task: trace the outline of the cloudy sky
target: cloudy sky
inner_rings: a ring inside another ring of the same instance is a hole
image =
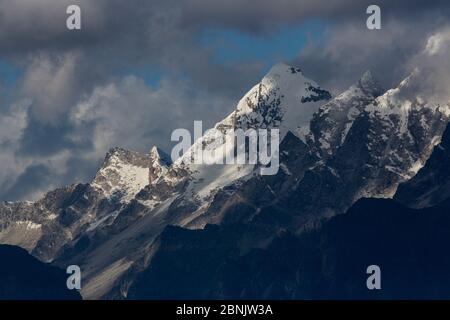
[[[386,88],[394,86],[418,64],[424,63],[421,53],[427,44],[439,46],[441,42],[450,40],[449,24],[450,0],[422,1],[416,0],[376,1],[382,11],[382,29],[374,31],[366,29],[366,7],[376,2],[361,0],[276,0],[71,0],[0,0],[0,200],[31,200],[56,187],[78,182],[89,182],[109,148],[118,146],[146,153],[155,144],[170,152],[170,134],[174,128],[191,128],[194,120],[203,120],[206,128],[232,111],[241,96],[267,72],[271,65],[281,61],[300,67],[306,75],[334,93],[338,93],[356,81],[365,70],[371,69]],[[81,6],[82,30],[70,31],[66,28],[66,9],[71,3]],[[429,68],[441,65],[440,59],[434,59]],[[450,83],[443,74],[439,82]]]

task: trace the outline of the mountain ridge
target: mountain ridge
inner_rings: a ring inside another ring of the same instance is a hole
[[[138,275],[148,267],[158,250],[159,236],[169,225],[195,230],[200,230],[211,224],[228,225],[245,222],[254,224],[254,235],[239,249],[246,251],[266,245],[280,232],[287,230],[294,233],[300,233],[313,227],[323,220],[347,211],[355,201],[363,197],[393,197],[398,184],[411,178],[421,167],[439,141],[450,114],[443,106],[428,103],[409,90],[410,83],[417,78],[402,82],[397,88],[384,91],[368,71],[349,89],[331,100],[331,95],[313,81],[306,78],[300,69],[282,64],[273,67],[270,72],[241,99],[232,113],[209,130],[179,159],[173,163],[156,146],[146,155],[119,148],[111,149],[98,173],[91,183],[74,185],[53,191],[37,202],[16,204],[4,203],[0,205],[0,242],[21,245],[41,260],[63,267],[69,264],[79,264],[85,271],[85,284],[82,293],[85,298],[123,297]],[[224,129],[279,128],[282,135],[280,142],[280,169],[275,176],[262,176],[255,174],[257,165],[227,165],[218,167],[192,164],[183,161],[199,143],[214,150],[217,137]]]

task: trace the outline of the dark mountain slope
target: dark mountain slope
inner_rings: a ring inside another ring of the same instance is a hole
[[[71,291],[67,289],[66,282],[68,275],[62,270],[39,261],[35,258],[28,254],[25,250],[18,247],[6,245],[0,245],[0,300],[78,300],[82,298],[77,291]]]
[[[410,209],[390,200],[361,199],[345,214],[332,218],[317,230],[297,236],[288,233],[278,236],[266,249],[254,249],[247,253],[239,253],[238,244],[250,235],[244,226],[210,227],[201,231],[193,231],[170,227],[161,236],[160,250],[153,259],[151,267],[144,272],[130,289],[129,298],[134,299],[160,298],[183,299],[189,298],[268,299],[435,299],[450,298],[450,254],[447,247],[450,242],[450,216],[445,209],[438,207],[419,210]],[[366,285],[366,267],[374,264],[381,267],[381,290],[367,290]]]
[[[434,149],[432,154],[424,167],[419,171],[417,175],[410,180],[400,185],[395,196],[396,200],[412,207],[421,208],[440,204],[444,205],[447,201],[446,207],[450,209],[450,204],[448,200],[450,197],[450,126],[448,126],[442,137],[441,143]]]

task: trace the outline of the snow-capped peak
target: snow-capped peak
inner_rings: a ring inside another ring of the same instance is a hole
[[[305,77],[300,69],[282,63],[278,63],[264,76],[260,83],[256,84],[239,102],[234,112],[225,119],[217,124],[215,128],[219,129],[224,127],[227,128],[231,127],[245,130],[250,128],[261,129],[279,128],[281,140],[288,131],[291,131],[302,138],[306,135],[312,115],[316,112],[321,105],[331,98],[330,92],[322,89],[316,82]]]
[[[158,148],[159,147],[154,146],[150,152],[150,158],[149,179],[149,183],[153,183],[157,181],[157,179],[164,175],[166,173],[172,162],[169,156],[165,152]]]
[[[398,114],[403,119],[402,124],[407,125],[407,116],[412,110],[423,111],[423,109],[429,109],[431,113],[438,111],[447,114],[449,109],[448,101],[440,101],[434,97],[434,93],[429,91],[424,87],[422,74],[417,67],[411,74],[399,83],[398,87],[389,90],[378,98],[377,99],[375,105],[368,106],[367,111],[388,115],[391,114]]]
[[[102,166],[91,183],[91,186],[103,193],[105,197],[118,200],[122,202],[130,201],[142,189],[149,184],[149,169],[151,161],[150,156],[141,154],[137,152],[130,151],[120,148],[112,148],[107,154]]]
[[[156,161],[160,162],[158,163],[165,166],[170,166],[172,161],[171,160],[170,156],[161,149],[155,146],[150,150],[150,157],[152,161],[152,162]]]
[[[241,129],[245,131],[249,129],[279,129],[280,142],[289,130],[304,140],[308,131],[311,118],[321,105],[331,98],[330,92],[322,89],[313,81],[305,77],[299,68],[280,63],[272,67],[259,83],[254,86],[238,103],[234,111],[227,117],[218,123],[193,144],[189,150],[175,162],[175,167],[190,163],[196,150],[203,149],[222,158],[224,154],[220,149],[233,150],[230,146],[225,148],[221,139],[225,130],[236,129]],[[219,189],[236,181],[250,176],[255,166],[254,164],[216,166],[197,164],[191,164],[186,167],[193,174],[189,192],[201,198],[209,197],[212,191]]]
[[[334,153],[343,143],[355,119],[364,111],[366,106],[374,101],[384,91],[381,87],[370,71],[366,71],[358,81],[348,89],[327,103],[320,107],[317,113],[315,113],[311,122],[311,133],[308,137],[309,143],[315,144],[320,154],[328,156]]]
[[[288,65],[284,63],[278,63],[274,65],[264,77],[263,80],[264,82],[264,79],[274,78],[278,80],[281,80],[282,78],[286,79],[298,77],[304,77],[302,70],[299,68]]]

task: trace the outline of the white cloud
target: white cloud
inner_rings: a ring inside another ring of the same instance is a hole
[[[70,138],[75,141],[80,141],[87,138],[81,128],[94,125],[92,140],[94,144],[92,157],[97,157],[105,152],[109,148],[117,145],[143,152],[149,150],[154,143],[166,149],[171,145],[170,136],[172,130],[181,127],[191,128],[194,120],[204,120],[207,124],[212,124],[211,118],[218,120],[232,110],[234,102],[230,100],[226,100],[193,91],[186,82],[174,82],[168,79],[162,80],[158,88],[153,88],[149,86],[141,79],[134,76],[127,76],[116,82],[95,88],[92,95],[79,102],[71,114],[71,122],[80,129],[75,131]]]
[[[446,29],[438,32],[434,34],[429,37],[425,48],[425,52],[429,55],[435,55],[440,53],[444,53],[448,52],[448,47],[450,43],[450,29]]]
[[[449,57],[450,51],[450,27],[446,26],[437,30],[430,35],[429,35],[424,44],[424,49],[412,57],[406,64],[410,69],[419,68],[420,86],[417,90],[421,92],[424,99],[431,102],[441,104],[448,104],[450,101],[450,61]]]
[[[35,118],[43,122],[53,122],[58,121],[60,116],[64,115],[70,105],[69,104],[78,88],[76,73],[77,64],[80,59],[80,53],[70,52],[63,55],[53,55],[41,53],[33,56],[26,70],[23,80],[21,92],[22,95],[32,100],[32,106],[31,108]]]

